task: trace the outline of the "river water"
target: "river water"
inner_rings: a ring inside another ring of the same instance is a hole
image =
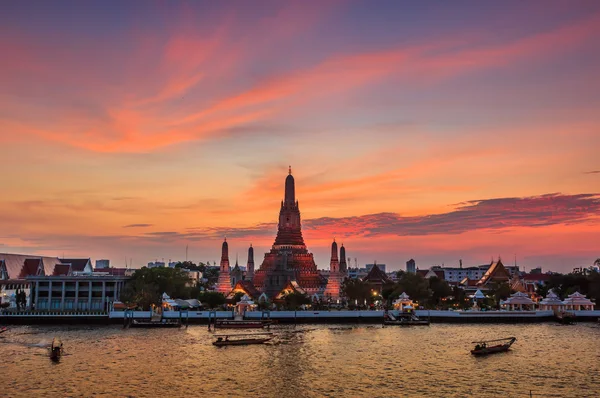
[[[271,329],[277,336],[273,344],[217,348],[211,344],[214,338],[204,325],[192,325],[186,329],[123,329],[119,326],[14,326],[0,337],[1,366],[0,375],[0,396],[103,396],[174,397],[206,396],[225,397],[358,397],[423,396],[446,397],[529,397],[530,390],[534,397],[600,397],[600,325],[590,323],[567,326],[548,323],[527,325],[462,325],[434,324],[428,327],[394,327],[334,325],[279,325]],[[510,352],[477,358],[470,355],[471,340],[516,336],[517,340]],[[57,365],[49,360],[47,346],[54,336],[61,336],[66,354]]]

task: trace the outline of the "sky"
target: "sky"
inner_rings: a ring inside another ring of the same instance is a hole
[[[591,265],[600,253],[600,1],[422,1],[340,1],[298,2],[269,1],[121,2],[37,1],[5,2],[0,5],[0,252],[110,259],[113,266],[140,266],[154,260],[184,260],[187,246],[189,260],[219,262],[221,241],[227,236],[231,255],[245,265],[248,245],[254,245],[257,264],[273,243],[288,165],[293,166],[305,240],[319,267],[328,268],[331,241],[343,242],[352,263],[386,263],[389,269],[402,269],[411,257],[422,270],[433,265],[480,265],[501,257],[504,263],[564,272]]]

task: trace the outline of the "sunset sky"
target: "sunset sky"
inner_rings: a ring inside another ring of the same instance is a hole
[[[307,244],[321,269],[329,266],[329,246],[334,236],[361,265],[376,260],[398,270],[412,257],[421,269],[436,265],[480,265],[499,255],[507,262],[556,271],[591,265],[600,253],[600,1],[440,1],[188,2],[22,2],[0,4],[0,252],[109,258],[113,266],[124,266],[127,257],[137,267],[153,260],[184,260],[186,244],[192,261],[219,261],[221,240],[227,235],[231,257],[245,265],[248,244],[254,244],[257,264],[273,242],[288,164],[292,166]]]

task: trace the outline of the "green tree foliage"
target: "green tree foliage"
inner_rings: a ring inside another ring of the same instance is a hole
[[[216,283],[218,279],[219,275],[219,269],[214,267],[210,267],[212,268],[206,268],[203,274],[203,278],[207,279],[209,285],[212,285]]]
[[[590,299],[595,300],[596,303],[600,303],[600,273],[594,270],[593,270],[586,274],[581,273],[559,274],[553,274],[543,288],[538,289],[539,294],[544,291],[551,289],[562,299],[566,298],[568,295],[578,291],[583,294],[587,295]]]
[[[428,280],[429,285],[429,289],[431,293],[429,304],[434,307],[444,306],[448,305],[446,299],[451,296],[453,292],[452,289],[445,280],[437,277],[433,277]]]
[[[513,292],[509,284],[505,282],[506,283],[494,283],[488,291],[487,296],[491,298],[490,302],[488,303],[490,307],[499,308],[500,302],[502,300],[506,300],[511,294]]]
[[[121,300],[129,304],[135,304],[144,309],[148,309],[152,304],[157,305],[161,305],[162,301],[162,293],[167,293],[170,297],[185,299],[191,298],[190,294],[191,289],[188,285],[190,281],[187,273],[178,268],[169,268],[163,267],[151,268],[143,267],[135,272],[121,295]]]
[[[301,305],[311,304],[310,298],[305,294],[297,292],[292,292],[284,295],[285,305],[286,309],[291,310],[295,310],[299,309]]]
[[[198,296],[198,300],[206,307],[210,309],[214,309],[221,306],[225,303],[225,297],[222,293],[216,292],[203,292]]]
[[[412,300],[424,305],[428,302],[431,294],[429,287],[429,281],[418,274],[408,273],[404,273],[398,281],[394,290],[389,299],[394,300],[404,292],[409,295]]]
[[[343,281],[342,286],[342,290],[343,294],[348,300],[350,305],[354,305],[355,302],[358,303],[358,306],[362,306],[368,304],[372,301],[372,297],[371,288],[370,284],[359,279],[352,279],[348,278]]]

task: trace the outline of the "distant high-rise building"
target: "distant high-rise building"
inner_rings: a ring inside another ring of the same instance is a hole
[[[101,260],[96,260],[95,265],[95,269],[103,269],[110,268],[110,260],[103,259]]]
[[[416,263],[414,259],[410,259],[410,260],[406,262],[406,272],[409,273],[416,273]]]
[[[165,267],[165,263],[164,261],[162,262],[157,261],[153,262],[149,262],[147,265],[148,268]]]

